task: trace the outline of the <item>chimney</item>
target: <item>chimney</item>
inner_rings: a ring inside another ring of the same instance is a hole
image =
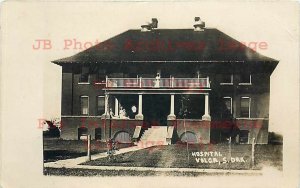
[[[148,24],[141,25],[141,31],[144,32],[150,31],[153,30],[153,29],[158,27],[158,19],[156,18],[152,18],[152,22],[150,23],[146,23]]]
[[[158,26],[158,19],[156,18],[152,18],[152,24],[151,22],[152,28],[157,28]]]
[[[194,31],[204,31],[205,26],[205,22],[201,21],[200,17],[195,17]]]

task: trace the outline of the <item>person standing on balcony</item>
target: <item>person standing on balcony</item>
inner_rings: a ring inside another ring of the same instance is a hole
[[[157,75],[155,79],[155,82],[154,87],[158,88],[160,85],[160,75],[158,72]]]

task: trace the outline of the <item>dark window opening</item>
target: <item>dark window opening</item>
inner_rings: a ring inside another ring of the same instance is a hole
[[[80,74],[79,83],[89,83],[89,68],[90,67],[85,66],[81,67],[81,73]]]
[[[228,84],[232,84],[233,82],[233,75],[231,74],[223,74],[222,77],[221,83],[222,83],[225,84],[223,83]]]
[[[104,114],[105,110],[105,97],[103,96],[98,96],[97,99],[97,115],[100,115]]]
[[[246,143],[248,143],[249,135],[249,131],[247,130],[240,130],[239,138],[239,142],[242,143],[248,144]]]
[[[251,75],[247,73],[242,73],[240,76],[240,83],[251,83]]]
[[[99,69],[97,73],[97,78],[96,83],[104,83],[106,80],[106,70],[104,69]]]
[[[101,128],[96,128],[95,131],[95,140],[101,140]]]

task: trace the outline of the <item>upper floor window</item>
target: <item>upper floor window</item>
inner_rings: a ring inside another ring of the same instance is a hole
[[[250,118],[250,112],[251,102],[251,98],[249,97],[241,97],[240,104],[240,117],[245,118]]]
[[[98,83],[105,82],[106,78],[106,70],[104,69],[99,69],[97,73],[97,78],[96,83]]]
[[[87,66],[83,66],[82,65],[79,79],[79,83],[89,83],[89,67]]]
[[[223,97],[224,102],[226,107],[229,113],[230,112],[232,115],[232,98],[230,97]]]
[[[239,85],[251,85],[252,83],[252,82],[251,78],[252,80],[251,75],[252,74],[244,73],[240,75],[240,80]]]
[[[88,115],[89,113],[89,97],[87,96],[81,96],[80,99],[80,105],[81,111],[81,115]]]
[[[233,74],[223,74],[222,77],[221,83],[219,84],[224,85],[233,85]]]
[[[105,110],[105,97],[103,96],[97,96],[97,115],[100,115],[104,114]]]

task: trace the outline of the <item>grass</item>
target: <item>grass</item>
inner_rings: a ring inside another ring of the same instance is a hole
[[[219,151],[222,153],[222,157],[227,156],[229,148],[227,144],[208,145],[190,144],[189,147],[189,161],[187,158],[186,144],[175,144],[177,145],[157,146],[126,153],[115,156],[116,161],[110,161],[106,158],[102,158],[88,162],[82,163],[83,165],[100,166],[150,167],[173,168],[179,168],[222,169],[233,169],[237,170],[242,169],[260,169],[264,166],[270,166],[275,167],[280,170],[282,170],[282,145],[256,145],[255,150],[255,164],[254,168],[251,168],[251,145],[232,145],[231,148],[232,152],[231,156],[242,156],[247,161],[244,163],[233,163],[215,164],[197,163],[191,153],[197,151]],[[192,176],[190,177],[208,175],[230,175],[230,173],[216,173],[210,174],[203,172],[180,172],[176,171],[166,172],[159,172],[151,170],[136,171],[134,170],[108,170],[86,169],[79,169],[53,168],[47,167],[43,169],[45,175],[83,176],[162,176]],[[72,158],[86,155],[85,149],[83,141],[72,141],[52,140],[51,142],[47,142],[46,150],[44,152],[46,161],[64,159],[69,157]],[[91,153],[106,152],[106,147],[105,143],[93,142],[94,148]],[[55,148],[64,148],[64,150],[52,150]],[[124,145],[120,147],[128,147],[128,145]],[[54,156],[50,156],[52,151]]]
[[[191,152],[204,151],[220,151],[222,157],[215,157],[218,161],[222,161],[223,157],[229,158],[228,152],[229,148],[227,144],[213,145],[202,145],[197,144],[193,145],[189,145],[189,159],[187,155],[186,145],[179,145],[157,146],[127,153],[116,155],[114,161],[110,161],[106,158],[102,158],[92,161],[84,163],[84,165],[101,166],[112,166],[145,167],[175,168],[200,168],[204,169],[208,168],[217,169],[251,169],[251,145],[232,145],[231,150],[232,150],[231,157],[243,157],[246,163],[205,163],[197,162],[196,159],[200,157],[193,157]],[[261,161],[268,157],[263,157]]]
[[[51,139],[45,139],[43,140],[44,152],[43,150],[44,158],[44,162],[51,162],[59,160],[74,158],[75,158],[87,155],[87,143],[86,141],[78,140],[73,140]],[[107,151],[107,147],[105,142],[103,142],[92,140],[91,143],[91,154],[102,153],[100,152],[105,152]],[[122,148],[131,146],[134,144],[118,144],[119,148]]]
[[[187,155],[186,145],[180,145],[158,146],[122,154],[116,155],[114,161],[110,161],[106,158],[102,158],[92,161],[83,163],[83,165],[100,166],[117,166],[140,167],[182,168],[200,168],[204,169],[208,168],[213,169],[233,169],[237,170],[244,169],[248,169],[252,168],[251,163],[251,145],[232,145],[231,148],[232,151],[231,154],[232,157],[243,157],[245,163],[241,162],[237,162],[233,163],[230,162],[226,163],[197,163],[196,158],[192,156],[192,152],[201,151],[220,151],[223,157],[216,157],[220,162],[224,156],[229,158],[228,152],[229,148],[228,145],[222,144],[224,145],[213,145],[213,149],[211,145],[189,145],[189,159]],[[255,158],[255,164],[254,169],[261,169],[265,165],[276,167],[277,169],[282,170],[282,145],[257,145],[255,149],[256,149]]]
[[[258,168],[262,168],[264,166],[271,166],[277,168],[277,169],[282,171],[283,169],[282,163],[283,159],[282,148],[283,150],[282,145],[256,145],[255,150],[256,167]]]

